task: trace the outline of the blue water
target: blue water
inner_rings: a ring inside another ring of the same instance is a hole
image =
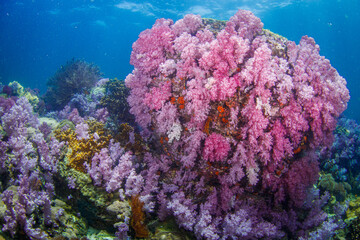
[[[133,69],[129,62],[132,43],[136,40],[140,32],[151,27],[156,18],[170,18],[176,20],[181,18],[188,13],[194,13],[206,17],[227,20],[240,8],[253,11],[264,22],[264,27],[298,43],[302,35],[312,36],[320,46],[321,52],[347,81],[351,96],[348,109],[345,113],[347,117],[356,119],[360,122],[360,112],[358,107],[360,103],[360,62],[358,58],[360,54],[359,40],[360,34],[358,30],[360,25],[360,0],[314,0],[298,1],[290,0],[280,1],[274,0],[212,1],[149,1],[95,0],[26,0],[22,1],[6,0],[0,0],[0,81],[5,84],[14,80],[18,81],[26,87],[37,88],[43,93],[46,89],[46,82],[62,64],[74,57],[82,59],[88,62],[92,62],[99,66],[106,77],[123,79]]]

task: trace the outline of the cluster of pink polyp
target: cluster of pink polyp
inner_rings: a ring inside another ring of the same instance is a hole
[[[158,147],[153,154],[157,160],[147,161],[148,169],[143,174],[148,176],[156,172],[159,212],[160,216],[173,215],[184,228],[194,231],[197,236],[240,236],[244,239],[262,236],[280,237],[281,223],[275,224],[276,214],[268,214],[265,221],[260,212],[273,205],[286,204],[291,208],[301,207],[306,197],[308,187],[318,179],[318,161],[312,152],[319,146],[331,144],[337,117],[346,109],[349,96],[345,81],[323,56],[319,56],[319,47],[311,37],[303,36],[299,45],[262,28],[262,22],[249,11],[239,10],[228,22],[206,19],[193,15],[188,15],[174,23],[170,20],[158,19],[153,27],[141,33],[133,46],[131,61],[135,68],[126,79],[126,85],[132,90],[128,101],[140,127]],[[273,229],[267,233],[244,231],[237,232],[230,223],[234,224],[247,223],[246,227],[256,231],[255,225]],[[296,232],[296,227],[286,227]]]

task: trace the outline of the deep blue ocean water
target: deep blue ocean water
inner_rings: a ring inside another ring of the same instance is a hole
[[[238,1],[232,0],[212,1],[172,1],[74,0],[0,0],[0,81],[4,84],[16,80],[26,87],[37,88],[44,94],[48,78],[52,76],[60,66],[73,58],[78,58],[94,63],[100,67],[105,77],[124,79],[133,68],[129,63],[132,43],[136,40],[140,32],[151,27],[157,18],[170,18],[176,21],[188,13],[198,14],[204,17],[227,20],[240,8],[250,10],[263,21],[264,27],[270,30],[298,43],[302,35],[312,36],[321,47],[320,54],[328,58],[341,75],[346,78],[351,97],[345,116],[360,121],[360,60],[359,32],[360,18],[360,0],[306,0],[302,1],[288,0],[281,1],[275,0],[248,0]]]

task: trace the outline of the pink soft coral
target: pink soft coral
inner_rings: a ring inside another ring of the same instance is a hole
[[[154,145],[161,146],[160,152],[166,156],[166,170],[161,168],[164,163],[164,157],[155,157],[144,164],[150,168],[141,172],[146,182],[160,181],[164,185],[157,188],[167,200],[161,200],[161,212],[169,214],[171,209],[181,226],[187,220],[177,211],[184,206],[194,206],[195,215],[189,215],[194,223],[202,218],[202,214],[208,210],[211,217],[215,222],[212,229],[221,236],[223,225],[219,224],[229,212],[236,212],[244,198],[253,199],[252,193],[257,193],[256,199],[273,199],[274,204],[300,207],[309,189],[318,176],[318,162],[302,156],[320,146],[331,142],[331,135],[336,123],[336,118],[345,110],[349,96],[345,81],[323,56],[319,56],[319,48],[311,37],[303,37],[299,45],[262,28],[262,22],[249,11],[240,10],[227,22],[205,19],[189,14],[174,24],[169,20],[158,20],[152,29],[144,31],[134,45],[131,60],[135,68],[125,81],[131,92],[129,99],[131,110],[142,129],[151,131]],[[187,229],[197,231],[199,237],[208,238],[202,226],[194,224]],[[198,211],[210,202],[211,208]],[[176,192],[185,193],[180,196]]]
[[[303,105],[303,114],[309,123],[310,127],[313,132],[314,141],[314,145],[326,144],[329,145],[332,141],[328,141],[331,137],[332,132],[335,128],[336,124],[336,118],[346,109],[349,98],[349,92],[346,86],[346,82],[330,64],[330,61],[319,55],[319,46],[315,43],[314,39],[304,35],[297,47],[293,42],[288,42],[289,54],[289,62],[292,66],[294,70],[293,76],[294,85],[298,101]]]
[[[151,110],[157,110],[161,109],[165,102],[165,101],[169,99],[171,95],[171,83],[168,81],[163,83],[158,87],[154,87],[150,89],[150,92],[146,93],[143,101],[150,109]]]
[[[166,60],[166,52],[172,53],[172,41],[174,38],[174,34],[169,26],[173,22],[170,20],[158,19],[154,25],[152,29],[144,31],[139,35],[139,39],[133,44],[133,51],[131,55],[130,63],[134,65],[135,67],[141,69],[145,73],[152,75],[158,73],[158,66]]]
[[[212,133],[211,135],[206,138],[204,147],[203,154],[204,159],[209,161],[211,162],[218,161],[222,161],[226,160],[228,153],[230,149],[230,145],[228,141],[221,135],[216,133]]]

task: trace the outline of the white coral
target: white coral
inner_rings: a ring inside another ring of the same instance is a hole
[[[177,123],[173,123],[172,127],[168,130],[168,133],[167,131],[169,141],[167,142],[172,143],[173,139],[180,140],[182,128],[180,124],[176,122]]]

